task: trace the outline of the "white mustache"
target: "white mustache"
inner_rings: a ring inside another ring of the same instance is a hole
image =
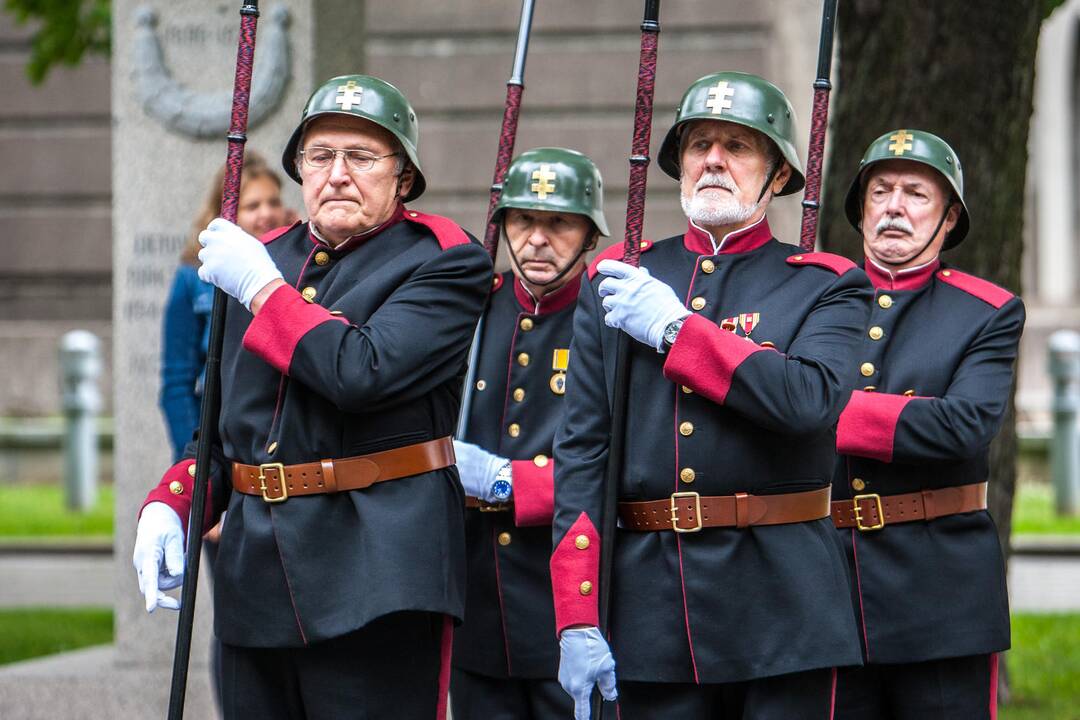
[[[736,186],[730,179],[725,176],[716,174],[705,173],[699,178],[694,187],[695,193],[699,190],[705,187],[720,187],[734,194],[737,190]]]
[[[897,217],[888,217],[882,219],[875,227],[875,234],[878,235],[888,230],[897,230],[910,235],[914,235],[914,228],[906,219]]]

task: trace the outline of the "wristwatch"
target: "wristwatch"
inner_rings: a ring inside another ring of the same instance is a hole
[[[491,487],[490,492],[494,502],[507,502],[510,498],[512,494],[512,464],[507,461],[498,471]]]
[[[685,318],[681,318],[670,323],[665,327],[662,338],[663,350],[665,352],[672,347],[684,322]]]

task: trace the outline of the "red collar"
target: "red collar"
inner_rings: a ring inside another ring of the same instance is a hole
[[[513,285],[515,297],[524,311],[529,314],[542,315],[553,313],[566,308],[575,302],[580,289],[581,279],[584,274],[583,272],[575,276],[563,286],[554,291],[543,296],[539,301],[535,300],[520,280],[515,275]]]
[[[405,209],[403,204],[399,202],[394,213],[387,221],[376,227],[348,238],[345,242],[331,249],[326,241],[317,235],[313,225],[309,221],[309,237],[313,243],[320,245],[337,252],[347,252],[354,249],[368,239],[403,220]]]
[[[699,255],[734,254],[743,253],[758,249],[773,238],[767,219],[764,214],[761,219],[752,225],[730,232],[721,239],[714,251],[712,235],[689,221],[687,231],[684,237],[684,245],[690,251]]]
[[[874,263],[870,258],[866,258],[865,271],[875,289],[899,291],[919,289],[929,282],[940,265],[940,259],[936,258],[928,263],[916,267],[893,271]]]

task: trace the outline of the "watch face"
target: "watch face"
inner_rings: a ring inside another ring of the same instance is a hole
[[[494,482],[491,489],[493,496],[499,500],[504,501],[510,497],[512,490],[512,486],[510,482],[506,480],[499,479]]]

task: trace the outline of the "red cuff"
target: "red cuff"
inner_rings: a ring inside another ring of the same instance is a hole
[[[553,476],[554,461],[542,455],[532,460],[512,460],[513,496],[514,500],[515,524],[520,527],[529,526],[550,526],[552,521],[554,505]]]
[[[194,468],[194,459],[185,459],[170,467],[164,474],[158,485],[150,491],[140,509],[139,516],[146,505],[152,502],[163,502],[179,515],[186,538],[191,507],[191,500],[194,483],[194,472],[188,468]],[[204,518],[204,533],[212,527],[216,521],[212,512],[212,495],[208,487]]]
[[[869,458],[888,463],[892,461],[896,428],[900,415],[907,403],[915,398],[907,396],[873,392],[853,391],[848,403],[837,422],[837,453]]]
[[[261,358],[281,372],[287,374],[296,348],[303,336],[315,327],[329,320],[335,320],[348,324],[343,318],[332,315],[327,309],[317,304],[307,302],[295,288],[285,285],[274,291],[251,322],[243,338],[243,347]]]
[[[569,529],[555,549],[550,562],[555,610],[556,636],[567,627],[578,624],[598,626],[598,582],[600,558],[600,540],[598,532],[586,513],[582,512],[578,519]]]
[[[683,324],[664,364],[664,375],[670,380],[686,387],[718,404],[723,404],[730,389],[734,372],[750,355],[767,349],[720,327],[698,315],[689,315]]]

